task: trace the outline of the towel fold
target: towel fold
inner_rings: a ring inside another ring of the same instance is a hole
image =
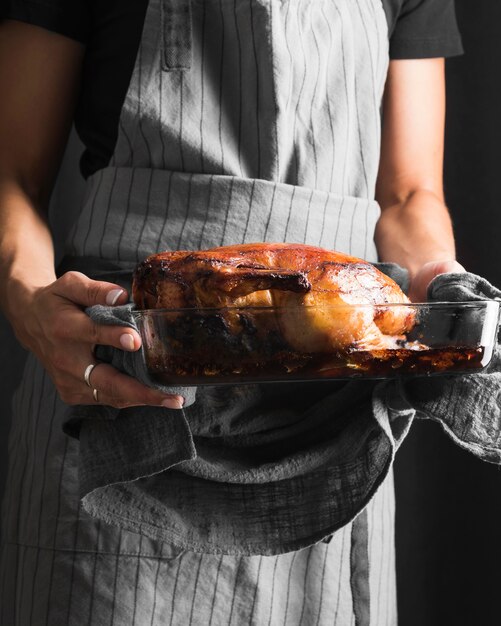
[[[484,371],[469,375],[406,379],[401,390],[404,402],[417,411],[416,417],[432,419],[439,422],[454,442],[486,461],[501,464],[501,347],[498,343],[489,366]],[[430,284],[428,290],[428,301],[454,301],[501,300],[501,291],[492,285],[484,278],[471,273],[452,273],[437,276]]]
[[[479,374],[412,379],[331,381],[209,387],[168,389],[187,396],[187,405],[180,411],[153,407],[136,407],[120,410],[99,406],[70,407],[64,427],[67,433],[80,439],[79,480],[83,508],[90,514],[105,521],[188,550],[211,553],[273,555],[300,549],[326,538],[356,517],[369,501],[389,471],[397,449],[416,416],[437,419],[456,442],[486,460],[501,463],[501,358],[499,348],[489,369]],[[432,281],[428,294],[430,300],[453,301],[501,298],[501,292],[480,277],[468,273],[440,275]],[[152,386],[139,353],[128,353],[99,347],[98,357]],[[96,321],[134,326],[130,306],[114,308],[94,307],[87,312]],[[408,285],[408,272],[393,264],[379,264],[380,268],[394,278],[405,290]]]

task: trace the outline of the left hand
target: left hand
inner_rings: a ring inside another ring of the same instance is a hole
[[[434,277],[446,273],[459,273],[467,271],[461,264],[454,260],[448,260],[444,261],[434,261],[426,263],[411,277],[408,296],[412,302],[427,302],[427,290],[428,286]]]

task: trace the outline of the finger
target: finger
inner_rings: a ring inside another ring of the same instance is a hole
[[[466,271],[464,267],[455,260],[447,260],[443,261],[434,261],[426,263],[420,269],[412,278],[408,295],[412,302],[425,302],[427,298],[427,294],[428,286],[435,277],[441,274],[448,273],[461,273]]]
[[[92,321],[84,312],[71,305],[60,309],[56,318],[53,323],[52,336],[57,340],[68,342],[84,342],[92,346],[99,345],[112,346],[120,350],[135,351],[141,347],[141,338],[138,332],[132,328],[120,326],[100,324]]]
[[[135,379],[120,372],[108,364],[102,363],[92,371],[92,386],[98,390],[99,398],[99,403],[123,408],[129,406],[149,405],[152,406],[161,406],[174,409],[181,409],[184,403],[184,399],[181,395],[165,394],[158,390],[147,387]]]
[[[178,395],[166,394],[161,391],[147,387],[135,379],[119,372],[110,365],[96,360],[91,351],[90,346],[80,343],[70,349],[60,350],[41,355],[51,378],[62,400],[68,405],[96,403],[92,395],[93,388],[98,390],[99,404],[104,404],[120,408],[143,405],[160,406],[173,409],[181,409],[184,404],[184,398]],[[85,372],[91,363],[95,366],[89,374],[89,387],[85,379]]]
[[[84,381],[88,387],[93,388],[91,377],[93,370],[100,364],[96,362],[95,363],[91,363],[85,367],[84,374]]]
[[[92,375],[96,368],[103,364],[103,362],[93,359],[93,362],[90,362],[87,366],[84,371],[84,375],[83,377],[86,384],[90,389],[94,389],[95,385],[93,384]]]
[[[96,389],[96,395],[94,395],[94,388],[89,395],[88,393],[86,397],[81,399],[77,404],[88,404],[92,403],[97,405],[110,406],[114,408],[121,409],[135,407],[145,405],[135,402],[129,402],[106,397]],[[182,408],[185,400],[181,396],[173,395],[174,396],[167,397],[161,407],[177,410]]]
[[[91,279],[82,273],[73,271],[69,271],[64,274],[54,283],[53,288],[54,293],[75,303],[86,307],[98,304],[112,306],[127,303],[127,291],[118,285],[103,281],[96,281]]]
[[[434,277],[446,273],[462,273],[466,271],[464,267],[458,262],[454,260],[450,260],[446,261],[440,261],[429,263],[424,266],[430,273]]]

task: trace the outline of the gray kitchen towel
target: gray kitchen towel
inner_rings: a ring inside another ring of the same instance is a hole
[[[139,351],[133,352],[123,351],[109,346],[97,345],[95,355],[98,360],[110,363],[113,367],[134,377],[145,385],[159,389],[165,393],[178,394],[183,395],[185,399],[184,407],[186,407],[194,403],[196,395],[196,387],[164,386],[152,380],[146,366],[142,347]],[[88,314],[95,323],[106,325],[113,325],[133,328],[140,333],[133,312],[136,307],[131,303],[125,305],[112,307],[100,305],[96,305],[88,309]]]
[[[440,423],[446,433],[459,445],[486,461],[501,465],[501,346],[497,343],[491,362],[485,370],[477,374],[466,375],[407,379],[399,389],[402,394],[402,402],[417,411],[416,417],[432,419]],[[428,301],[450,301],[501,300],[501,290],[493,286],[484,278],[471,273],[452,273],[437,276],[428,287]]]
[[[397,449],[416,415],[438,419],[461,444],[485,459],[496,448],[499,429],[499,406],[495,404],[501,393],[500,359],[486,373],[455,377],[381,381],[361,380],[312,383],[199,388],[196,403],[180,411],[147,407],[124,409],[111,416],[100,414],[104,407],[76,407],[69,409],[70,433],[75,434],[75,421],[79,421],[81,498],[85,511],[105,521],[193,551],[247,555],[256,554],[270,555],[296,550],[326,538],[358,515],[387,475]],[[470,274],[438,276],[430,286],[429,297],[451,300],[497,298],[501,293],[482,279]],[[230,429],[226,430],[218,412],[229,392],[235,394]],[[492,415],[490,428],[479,429],[484,414]],[[91,317],[105,313],[100,309],[89,310]],[[435,395],[423,394],[431,382]],[[398,278],[405,279],[407,274],[399,268]],[[482,415],[475,412],[481,406]]]

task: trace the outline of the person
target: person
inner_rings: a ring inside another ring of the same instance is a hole
[[[9,475],[3,506],[0,619],[3,625],[116,624],[396,624],[392,475],[387,478],[367,507],[368,551],[357,562],[351,522],[325,541],[288,554],[243,556],[177,552],[167,544],[90,517],[80,507],[78,493],[78,442],[64,435],[61,426],[67,405],[162,406],[172,410],[182,407],[183,397],[164,394],[94,359],[96,343],[135,352],[141,341],[135,330],[93,324],[83,311],[85,306],[124,304],[129,294],[119,283],[94,279],[76,266],[57,276],[46,206],[73,119],[85,147],[80,166],[87,181],[86,194],[64,248],[68,258],[133,263],[158,250],[203,248],[247,241],[297,241],[332,248],[371,260],[396,262],[410,271],[410,298],[424,301],[428,283],[436,274],[463,269],[456,261],[451,220],[444,201],[442,171],[445,102],[444,57],[462,53],[452,0],[224,0],[128,0],[119,2],[2,0],[0,34],[0,303],[19,340],[30,352],[21,384],[15,393],[9,447]],[[367,575],[363,597],[355,596],[354,571]],[[89,364],[97,365],[84,380]]]

